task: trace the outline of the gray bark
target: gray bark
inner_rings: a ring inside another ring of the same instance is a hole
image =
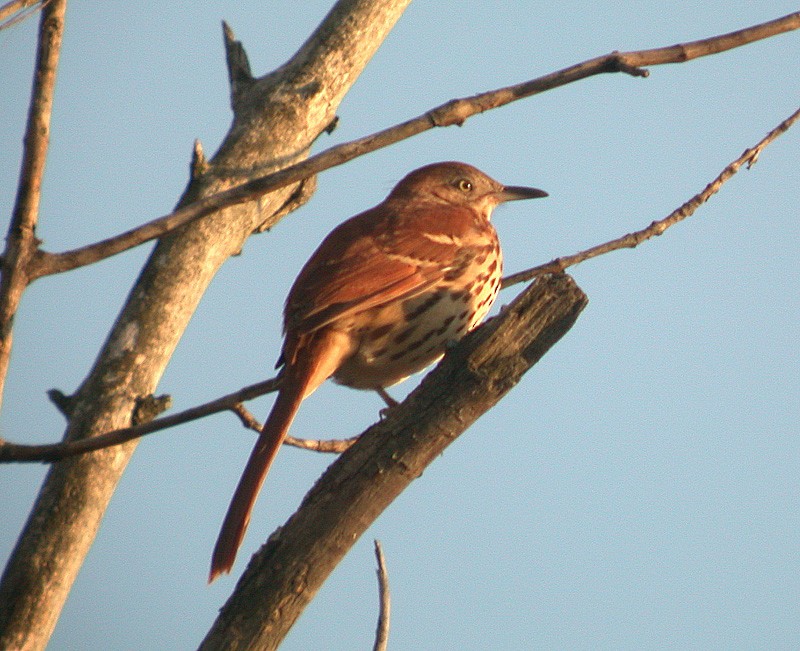
[[[89,374],[73,396],[65,440],[75,440],[132,424],[140,400],[152,394],[200,299],[220,266],[240,249],[249,235],[274,222],[308,195],[296,186],[283,188],[256,201],[228,208],[191,224],[159,241],[133,288]],[[279,69],[261,78],[250,78],[241,58],[229,55],[234,116],[230,130],[216,155],[194,175],[178,205],[186,204],[305,158],[313,141],[333,119],[339,103],[411,0],[341,0],[295,56]],[[0,649],[44,649],[115,489],[137,444],[133,442],[52,465],[0,583]]]
[[[433,370],[402,404],[390,410],[386,419],[368,429],[355,444],[333,463],[305,498],[299,510],[269,540],[253,558],[201,647],[201,651],[275,650],[336,565],[377,517],[445,448],[487,410],[494,406],[574,323],[588,300],[569,276],[544,276],[515,299],[500,315],[469,335]]]

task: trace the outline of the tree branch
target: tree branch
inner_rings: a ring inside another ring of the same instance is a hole
[[[282,444],[303,449],[323,453],[341,453],[348,449],[358,440],[358,436],[351,437],[346,439],[302,439],[287,435]],[[263,426],[244,406],[241,402],[234,405],[231,409],[240,419],[244,426],[260,434]]]
[[[244,388],[211,401],[179,412],[138,425],[117,429],[89,438],[53,444],[35,445],[19,445],[0,439],[0,463],[17,462],[52,462],[122,444],[151,433],[169,428],[227,410],[232,410],[244,400],[250,400],[276,390],[279,383],[277,377]]]
[[[183,332],[217,270],[231,256],[239,252],[247,238],[284,206],[296,189],[288,186],[256,202],[230,207],[158,240],[85,379],[74,394],[65,440],[79,440],[131,425],[139,397],[153,394]],[[252,176],[292,164],[307,156],[311,143],[332,120],[341,101],[411,0],[339,0],[307,42],[279,70],[256,80],[245,102],[239,101],[226,137],[209,163],[208,173],[190,182],[179,202],[179,206],[217,193]],[[0,586],[0,648],[42,649],[46,645],[119,481],[136,446],[130,443],[71,458],[51,466],[6,566]],[[310,79],[318,80],[317,93],[302,92]]]
[[[387,572],[384,555],[380,541],[375,538],[374,546],[377,564],[377,572],[379,591],[379,616],[377,625],[376,636],[373,651],[386,651],[388,644],[388,640],[390,625],[391,599]]]
[[[235,111],[237,98],[254,83],[254,79],[246,52],[241,42],[235,39],[233,31],[227,23],[223,21],[223,31],[231,97],[231,106]]]
[[[800,108],[772,130],[754,146],[745,150],[739,157],[726,166],[720,174],[701,191],[663,219],[653,222],[645,228],[574,254],[557,258],[547,263],[505,277],[502,282],[502,289],[526,281],[543,274],[562,272],[569,267],[589,259],[623,248],[634,248],[643,242],[653,237],[662,235],[667,229],[690,216],[703,204],[719,191],[722,185],[738,172],[742,165],[747,164],[748,169],[756,163],[763,149],[785,132],[800,118]]]
[[[0,438],[0,463],[39,462],[53,462],[123,444],[141,437],[225,411],[230,411],[237,415],[246,428],[260,433],[262,426],[243,405],[243,401],[251,400],[277,390],[280,378],[273,378],[243,388],[237,391],[185,410],[133,426],[117,429],[89,438],[52,444],[30,445],[13,443]],[[320,440],[304,439],[287,436],[283,444],[303,449],[324,453],[341,453],[351,446],[358,438]],[[71,401],[55,391],[50,398],[60,406]]]
[[[31,16],[36,11],[42,8],[49,0],[41,1],[43,0],[11,0],[0,7],[0,31],[6,29],[19,22]]]
[[[54,0],[44,6],[40,22],[33,87],[24,139],[23,157],[15,203],[0,266],[0,405],[2,401],[3,391],[13,342],[12,323],[23,293],[30,281],[29,275],[30,265],[39,243],[35,235],[35,229],[38,219],[42,180],[48,148],[54,89],[62,39],[66,0]]]
[[[32,263],[30,273],[32,278],[63,272],[107,258],[161,236],[192,221],[231,206],[254,200],[274,190],[292,184],[363,155],[388,146],[436,127],[460,125],[471,116],[598,74],[618,72],[645,77],[649,74],[642,66],[678,63],[738,47],[782,33],[800,28],[800,11],[778,19],[730,33],[697,41],[660,48],[628,52],[612,52],[526,82],[482,93],[471,97],[452,100],[405,122],[356,140],[333,147],[292,166],[253,179],[234,188],[207,197],[124,233],[74,250],[57,253],[38,251]],[[226,31],[226,38],[236,43]]]
[[[386,419],[370,427],[349,450],[336,459],[306,496],[300,508],[255,555],[200,648],[204,651],[236,648],[275,649],[338,562],[378,516],[456,438],[505,395],[538,360],[570,329],[587,303],[586,297],[568,275],[542,276],[509,304],[503,312],[465,337],[400,405],[389,410]]]
[[[53,462],[72,456],[121,444],[148,434],[227,410],[233,411],[246,427],[260,433],[261,425],[241,403],[276,390],[279,380],[275,378],[245,388],[192,408],[136,426],[116,430],[88,439],[57,444],[31,445],[14,444],[0,438],[0,463],[17,462]],[[549,262],[508,276],[503,279],[502,287],[506,288],[548,273],[559,273],[586,260],[623,248],[634,248],[650,238],[661,235],[670,227],[692,215],[699,207],[717,193],[723,184],[738,172],[742,165],[747,164],[748,169],[755,164],[764,149],[800,119],[800,108],[773,129],[753,147],[747,149],[701,191],[663,219],[653,222],[645,228],[574,254],[557,258]],[[324,440],[302,439],[288,436],[284,444],[319,452],[340,453],[349,448],[358,438]]]

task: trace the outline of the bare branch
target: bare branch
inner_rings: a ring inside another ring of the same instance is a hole
[[[386,651],[388,644],[388,639],[390,623],[391,599],[387,572],[384,555],[380,541],[375,538],[374,543],[375,552],[377,563],[377,572],[379,591],[379,615],[376,633],[376,639],[373,647],[374,651]]]
[[[333,463],[305,497],[299,510],[252,558],[249,565],[200,648],[204,651],[235,648],[275,649],[338,562],[379,515],[454,439],[505,395],[538,360],[570,329],[587,303],[586,296],[567,275],[543,276],[525,290],[500,314],[466,336],[400,405],[390,410],[386,418],[368,429],[354,446]]]
[[[330,439],[324,440],[302,439],[287,435],[284,440],[283,444],[307,450],[324,453],[342,453],[350,447],[358,440],[358,435],[347,439]],[[245,427],[254,431],[260,433],[262,429],[262,425],[242,403],[237,403],[231,409],[240,419],[242,423]]]
[[[283,444],[303,449],[323,453],[334,453],[338,454],[344,452],[357,442],[359,435],[344,439],[324,439],[320,440],[310,439],[302,439],[287,435]]]
[[[45,5],[40,22],[33,87],[24,140],[24,150],[16,199],[2,257],[0,288],[0,404],[13,341],[12,324],[23,293],[30,280],[28,275],[31,260],[37,249],[39,242],[35,236],[35,228],[38,220],[41,185],[48,148],[54,88],[62,38],[66,0],[54,0]]]
[[[208,169],[208,162],[205,155],[201,141],[197,138],[194,142],[190,166],[190,176],[193,181],[201,177]]]
[[[628,53],[621,55],[623,61],[627,64],[634,67],[672,63],[680,63],[701,57],[715,54],[782,33],[800,28],[800,12],[795,12],[777,19],[725,34],[682,44],[659,48]]]
[[[43,0],[11,0],[0,7],[0,30],[6,29],[28,18],[36,11],[41,9],[49,0],[41,1]]]
[[[125,443],[151,433],[196,420],[203,417],[228,410],[233,410],[235,406],[243,401],[252,399],[276,390],[279,384],[278,378],[274,378],[251,385],[206,403],[160,418],[135,426],[118,429],[86,439],[80,439],[57,444],[29,445],[14,444],[0,439],[0,462],[27,462],[38,461],[51,462]]]
[[[717,193],[723,184],[738,172],[742,165],[747,164],[748,169],[756,163],[763,149],[785,132],[800,118],[800,108],[768,133],[764,138],[751,148],[745,150],[743,154],[726,166],[722,172],[701,191],[663,219],[653,222],[645,228],[574,254],[557,258],[549,262],[506,277],[501,284],[503,288],[527,281],[542,274],[562,272],[569,267],[589,259],[623,248],[634,248],[643,242],[655,236],[660,236],[670,227],[690,216],[704,203]]]
[[[649,74],[641,66],[683,62],[699,57],[714,54],[782,33],[800,28],[800,11],[778,19],[730,33],[684,44],[632,52],[613,52],[526,82],[482,93],[471,97],[452,100],[410,120],[365,137],[336,146],[278,172],[255,178],[234,188],[207,197],[122,234],[76,249],[60,253],[37,252],[30,273],[32,279],[69,270],[99,261],[161,236],[192,221],[227,207],[251,201],[279,188],[295,183],[332,167],[340,165],[365,154],[388,146],[436,127],[459,125],[472,116],[597,74],[619,72],[644,77]]]
[[[271,194],[260,201],[240,205],[192,223],[171,236],[160,238],[125,300],[88,373],[74,393],[73,412],[64,435],[67,440],[78,440],[130,425],[138,396],[152,395],[192,315],[217,270],[276,209],[280,209],[294,190],[291,186]],[[210,162],[215,170],[228,170],[231,174],[208,174],[189,183],[178,203],[187,204],[252,176],[247,170],[269,171],[304,158],[313,139],[331,122],[341,101],[400,16],[410,0],[338,0],[315,32],[278,72],[270,74],[248,93],[252,102],[234,114],[230,128]],[[137,445],[133,442],[52,464],[0,578],[0,648],[43,648],[49,639],[69,592],[98,531],[106,508]],[[317,79],[323,92],[302,94],[294,91],[309,79]]]
[[[22,445],[0,440],[0,463],[17,462],[52,462],[76,455],[121,444],[139,437],[226,410],[233,411],[247,428],[260,432],[262,426],[241,403],[277,389],[279,379],[273,378],[184,411],[140,425],[117,430],[88,439],[58,444],[34,445]],[[547,263],[510,275],[503,279],[502,287],[506,288],[548,273],[557,273],[586,260],[623,248],[634,248],[646,240],[664,233],[668,228],[690,216],[716,193],[745,164],[750,167],[756,162],[764,149],[800,119],[800,108],[768,133],[764,138],[733,161],[710,183],[701,191],[663,219],[653,222],[645,228],[574,254],[557,258]],[[342,453],[359,438],[323,440],[302,439],[288,436],[285,444],[304,449],[328,453]]]
[[[246,387],[216,399],[176,413],[136,425],[111,431],[91,438],[52,444],[33,445],[17,444],[0,439],[0,463],[37,462],[55,462],[71,457],[119,445],[155,432],[164,430],[224,411],[231,411],[238,416],[246,428],[259,432],[262,426],[243,405],[243,401],[250,400],[277,390],[280,378],[273,378]],[[284,443],[294,447],[324,453],[341,453],[350,447],[358,438],[322,440],[302,439],[289,436]],[[71,400],[56,390],[49,395],[63,413],[69,413],[63,406]]]
[[[243,426],[247,429],[260,433],[262,428],[262,424],[258,422],[251,412],[244,407],[243,403],[239,402],[231,406],[231,411],[238,416]]]
[[[235,39],[233,31],[227,23],[223,20],[223,35],[224,39],[231,95],[231,104],[232,108],[236,109],[236,105],[237,97],[249,87],[254,81],[249,62],[246,52],[241,42]]]

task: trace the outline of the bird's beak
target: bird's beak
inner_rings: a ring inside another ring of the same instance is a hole
[[[501,203],[502,202],[547,197],[548,193],[542,190],[535,188],[520,186],[505,186],[501,192],[497,195]]]

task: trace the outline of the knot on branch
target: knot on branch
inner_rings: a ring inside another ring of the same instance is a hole
[[[47,391],[47,395],[48,397],[62,414],[68,419],[72,416],[74,409],[74,396],[64,394],[63,392],[54,388]]]
[[[460,126],[475,112],[471,101],[466,99],[454,99],[428,112],[428,116],[434,126],[441,127],[445,127],[455,125]]]
[[[166,394],[159,396],[150,395],[137,398],[133,412],[131,421],[134,426],[151,421],[157,416],[168,409],[172,406],[172,399],[170,395]]]
[[[204,175],[208,169],[209,165],[205,155],[201,141],[199,139],[195,139],[193,147],[192,156],[190,166],[190,176],[192,180],[198,179]]]
[[[607,58],[604,68],[604,72],[622,72],[632,76],[645,78],[649,76],[649,70],[634,65],[628,62],[625,55],[617,51],[613,51]]]

